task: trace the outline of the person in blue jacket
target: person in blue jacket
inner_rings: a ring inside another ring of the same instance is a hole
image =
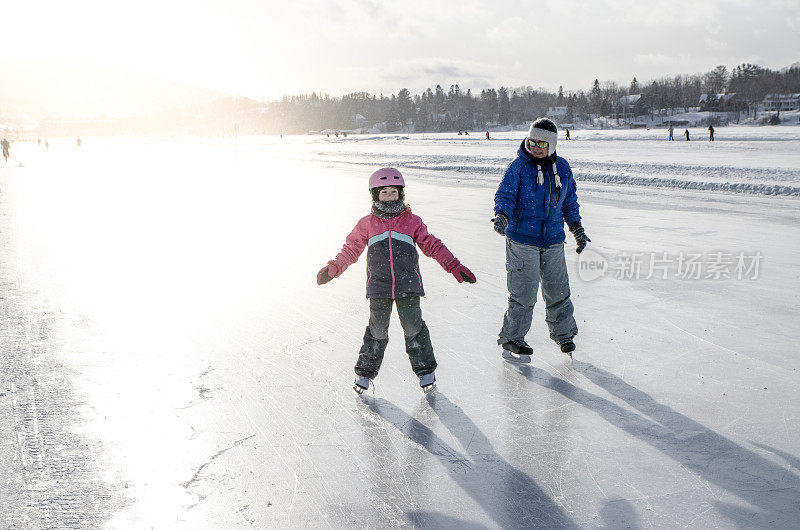
[[[564,250],[565,235],[564,226],[565,221],[577,242],[576,252],[581,253],[589,240],[581,224],[575,181],[570,167],[566,160],[556,155],[557,126],[548,118],[539,118],[531,125],[528,136],[519,147],[516,158],[508,167],[495,195],[494,229],[506,238],[506,257],[507,283],[509,291],[508,306],[499,335],[498,344],[516,356],[529,356],[534,352],[524,337],[530,329],[539,283],[545,303],[546,319],[552,340],[559,344],[562,351],[569,354],[576,348],[572,338],[579,332],[574,317]]]

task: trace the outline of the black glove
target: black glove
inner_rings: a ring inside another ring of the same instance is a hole
[[[576,251],[579,255],[583,251],[586,246],[586,243],[591,241],[586,235],[583,227],[580,222],[577,222],[569,225],[569,229],[573,234],[575,238],[577,245]]]
[[[494,229],[499,235],[504,236],[507,228],[509,224],[509,220],[505,213],[500,212],[491,220],[494,224]]]

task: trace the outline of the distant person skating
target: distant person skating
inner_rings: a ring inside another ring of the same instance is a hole
[[[565,128],[565,138],[566,140],[570,140],[571,138],[570,136],[570,132],[568,128]]]
[[[394,168],[380,168],[369,177],[369,189],[372,200],[371,213],[359,220],[338,255],[320,270],[317,276],[317,283],[322,285],[341,275],[347,268],[358,260],[363,251],[367,248],[367,280],[366,293],[370,307],[370,318],[354,370],[356,375],[353,389],[359,394],[368,388],[370,383],[378,374],[388,342],[388,331],[393,304],[396,306],[405,337],[406,352],[423,391],[428,392],[433,389],[436,380],[434,373],[437,365],[428,329],[422,317],[420,298],[425,295],[419,268],[418,247],[425,255],[433,258],[459,282],[476,283],[476,277],[458,261],[441,241],[430,233],[420,217],[413,214],[404,199],[405,182],[400,172]]]
[[[671,124],[670,123],[669,130],[669,141],[674,141],[674,126]]]
[[[713,125],[709,125],[708,129],[709,131],[709,141],[714,141],[714,130],[715,132]]]
[[[46,138],[44,144],[45,142],[46,151],[50,152],[49,151],[49,145],[50,145],[48,140]]]
[[[81,147],[82,143],[81,139],[79,136],[76,141],[76,147],[79,148]]]
[[[10,156],[10,145],[9,141],[5,138],[2,138],[4,139],[0,142],[0,146],[2,147],[2,154],[6,162],[7,162]]]
[[[687,128],[684,133],[684,134],[686,141],[690,141],[690,134]]]
[[[577,242],[576,252],[581,253],[589,240],[581,224],[575,181],[568,161],[556,155],[557,126],[548,118],[539,118],[531,125],[529,133],[518,149],[517,158],[509,165],[495,195],[494,230],[506,237],[506,258],[507,284],[509,291],[508,306],[499,335],[498,343],[515,359],[527,362],[534,351],[524,339],[530,328],[540,282],[545,303],[545,313],[551,339],[560,345],[561,351],[570,355],[575,348],[572,338],[579,332],[574,317],[564,250],[565,234],[563,225],[566,221]]]
[[[488,129],[487,130],[485,134],[486,141],[487,140],[491,139],[490,138],[490,133]]]

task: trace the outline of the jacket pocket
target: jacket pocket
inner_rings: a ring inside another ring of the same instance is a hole
[[[519,292],[524,287],[525,281],[525,273],[526,263],[522,260],[515,260],[506,263],[507,277],[507,288],[510,293]]]

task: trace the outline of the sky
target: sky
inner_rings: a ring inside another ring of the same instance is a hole
[[[154,75],[208,89],[268,100],[278,100],[282,95],[317,92],[337,96],[356,91],[390,94],[407,87],[413,94],[440,83],[446,89],[452,84],[473,89],[528,86],[569,90],[588,89],[595,78],[627,85],[635,75],[640,82],[675,74],[705,72],[720,64],[731,68],[746,61],[777,69],[800,61],[800,0],[707,0],[633,1],[589,0],[487,1],[463,0],[385,2],[376,0],[116,0],[12,2],[2,0],[0,10],[0,37],[3,61],[19,62],[56,61],[67,64],[77,61]]]

